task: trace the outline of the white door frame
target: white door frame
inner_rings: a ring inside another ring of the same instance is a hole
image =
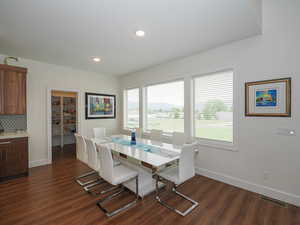
[[[76,131],[79,133],[81,133],[81,113],[82,109],[81,100],[81,94],[80,90],[76,89],[48,88],[47,91],[47,106],[46,110],[47,114],[47,133],[48,139],[47,137],[48,144],[47,142],[48,150],[48,164],[52,164],[52,108],[51,101],[52,91],[57,91],[72,92],[77,93],[77,103],[76,107],[77,119]]]

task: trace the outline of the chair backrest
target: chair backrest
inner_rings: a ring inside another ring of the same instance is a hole
[[[142,138],[143,133],[142,128],[136,128],[136,137],[138,138]]]
[[[87,159],[86,144],[84,139],[83,136],[80,135],[76,133],[73,135],[75,135],[76,143],[76,155],[77,159],[78,159],[83,162],[86,163],[87,163]]]
[[[98,172],[100,164],[97,155],[97,151],[95,143],[92,139],[86,138],[84,138],[86,143],[87,152],[88,158],[88,163],[89,167],[90,167]]]
[[[195,174],[194,158],[195,150],[198,144],[197,143],[193,143],[191,144],[185,144],[182,149],[181,152],[179,162],[179,179],[181,183],[193,177]]]
[[[163,134],[162,130],[152,129],[150,132],[150,139],[154,141],[162,142],[162,132]]]
[[[97,148],[100,154],[100,170],[99,172],[101,177],[111,184],[113,183],[113,159],[111,151],[109,147],[109,144],[96,144]]]
[[[173,132],[172,137],[172,144],[175,145],[180,146],[185,144],[186,142],[186,137],[184,133],[180,132]]]
[[[93,128],[94,138],[101,139],[105,137],[106,135],[106,128],[105,128],[99,127],[101,128]]]

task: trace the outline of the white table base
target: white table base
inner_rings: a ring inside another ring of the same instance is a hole
[[[156,190],[155,183],[156,181],[152,177],[153,174],[147,169],[144,168],[140,165],[136,165],[138,164],[131,163],[125,160],[121,160],[123,164],[137,171],[139,175],[139,196],[143,198],[145,196],[155,191]],[[134,180],[133,180],[123,183],[124,186],[130,190],[135,193],[136,189],[136,181]],[[159,184],[159,188],[163,187],[165,185],[164,184],[160,182]]]

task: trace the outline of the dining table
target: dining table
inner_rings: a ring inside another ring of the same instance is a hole
[[[155,173],[168,167],[176,165],[178,163],[182,147],[183,146],[166,143],[151,140],[143,138],[137,138],[135,143],[131,142],[131,138],[130,136],[119,134],[121,135],[113,135],[104,139],[93,139],[96,144],[106,143],[111,150],[114,156],[124,164],[129,167],[137,171],[139,176],[139,196],[143,198],[145,196],[155,191],[155,181],[154,177]],[[131,180],[123,184],[124,186],[134,192],[135,192],[136,188],[135,181]],[[164,186],[163,182],[158,184],[160,187]]]

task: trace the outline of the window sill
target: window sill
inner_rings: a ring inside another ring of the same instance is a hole
[[[206,147],[219,149],[223,150],[232,151],[238,151],[237,146],[236,144],[228,142],[222,141],[212,140],[200,138],[195,138],[200,146],[202,146]]]

